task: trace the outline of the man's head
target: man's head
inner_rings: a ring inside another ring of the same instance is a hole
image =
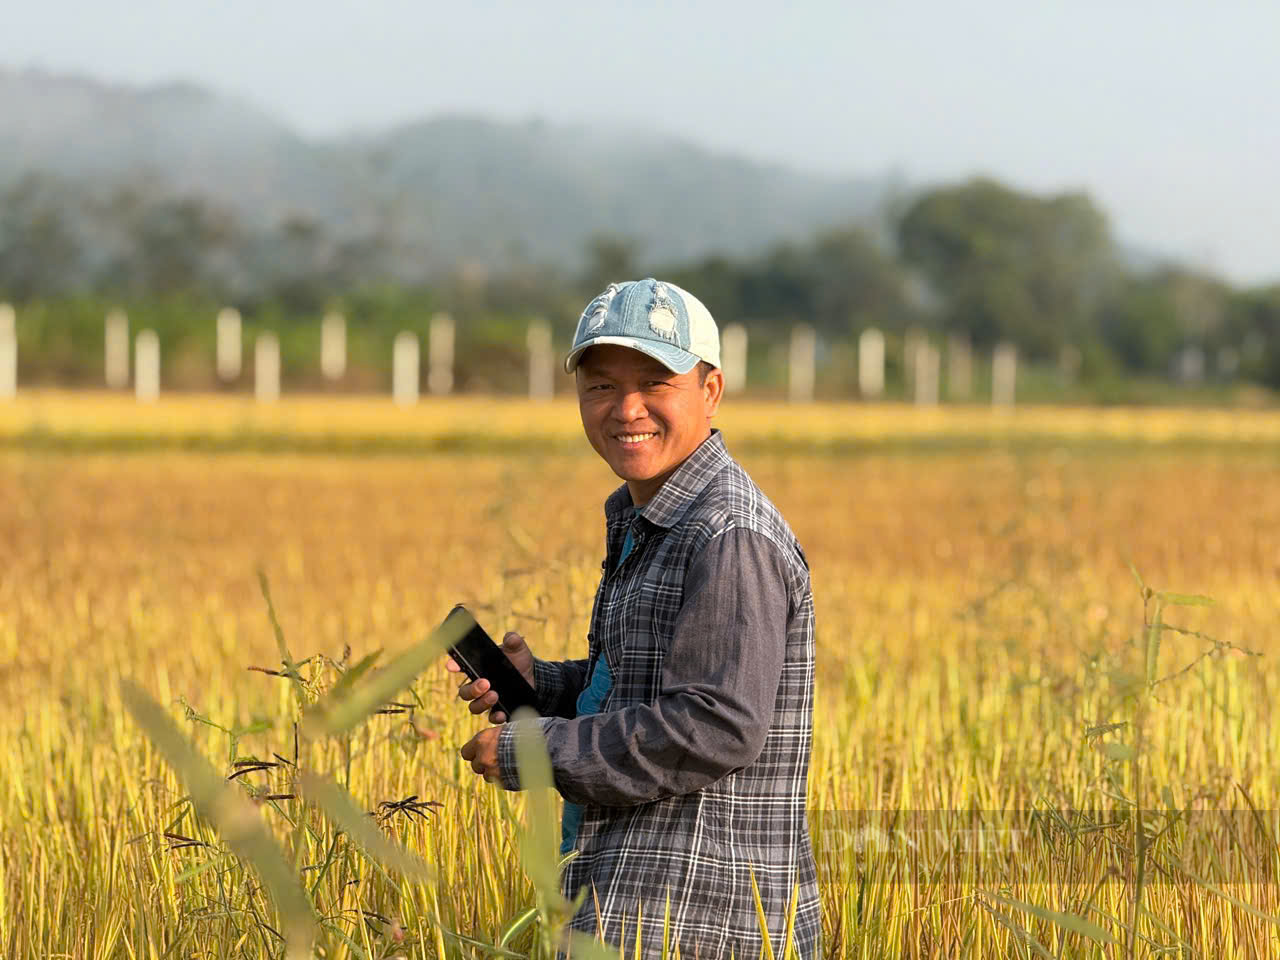
[[[582,422],[591,445],[629,487],[636,505],[647,502],[672,472],[710,435],[710,425],[723,393],[723,377],[719,369],[719,337],[713,318],[696,298],[672,284],[648,279],[624,284],[612,284],[590,303],[581,318],[565,369],[576,374]]]

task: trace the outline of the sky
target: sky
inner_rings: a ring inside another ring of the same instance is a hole
[[[472,111],[502,118],[609,123],[633,134],[673,133],[706,146],[822,173],[877,176],[893,170],[915,184],[991,174],[1025,190],[1087,189],[1108,214],[1119,241],[1152,253],[1170,255],[1244,283],[1280,281],[1280,8],[1275,0],[1201,2],[932,0],[769,3],[738,0],[635,3],[565,0],[520,3],[278,0],[130,0],[126,5],[80,0],[11,3],[0,36],[0,65],[82,73],[105,81],[145,84],[187,80],[249,100],[309,136],[373,130],[443,112]]]

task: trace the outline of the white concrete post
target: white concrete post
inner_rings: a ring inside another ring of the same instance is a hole
[[[947,340],[947,359],[948,363],[947,374],[948,396],[953,400],[969,400],[972,393],[972,352],[969,338],[963,334],[952,334]]]
[[[160,346],[158,335],[152,330],[139,331],[135,341],[134,376],[136,399],[140,402],[149,403],[158,400],[160,392]]]
[[[127,316],[123,310],[114,309],[106,315],[104,327],[104,371],[106,386],[111,389],[123,389],[129,385],[129,360],[130,346]]]
[[[883,393],[884,383],[885,340],[883,333],[875,328],[869,328],[862,331],[858,343],[858,380],[860,396],[869,399],[879,398]]]
[[[1017,354],[1016,348],[1012,343],[1002,342],[996,346],[993,353],[992,374],[992,401],[995,406],[1012,407],[1015,401]]]
[[[921,406],[935,406],[939,401],[940,351],[926,340],[917,346],[915,353],[916,363],[914,378],[915,391],[914,395],[915,403]]]
[[[242,324],[240,312],[233,308],[224,308],[217,313],[216,324],[215,363],[217,377],[224,382],[234,381],[240,376],[242,365]]]
[[[921,345],[926,339],[922,332],[913,328],[905,333],[903,343],[903,362],[904,396],[909,399],[914,396],[914,379],[917,361],[917,353]]]
[[[280,397],[280,359],[279,342],[275,333],[263,332],[258,335],[255,340],[254,370],[255,392],[255,400],[260,403],[275,403]]]
[[[726,392],[740,393],[745,389],[747,376],[748,336],[746,328],[741,323],[730,323],[724,329],[721,335],[721,368],[723,372]]]
[[[1177,380],[1183,383],[1199,383],[1204,379],[1205,369],[1205,353],[1202,347],[1195,345],[1189,345],[1180,350],[1175,356],[1174,373]]]
[[[793,328],[791,338],[789,372],[789,398],[791,402],[804,403],[813,401],[815,377],[816,343],[815,333],[810,326],[801,324]]]
[[[392,391],[394,403],[403,406],[409,406],[417,403],[419,398],[420,378],[420,355],[419,338],[414,332],[402,331],[395,336],[393,347],[393,376]]]
[[[331,311],[323,317],[321,327],[321,345],[320,360],[322,376],[328,381],[339,381],[344,377],[346,365],[346,327],[344,315]]]
[[[529,353],[529,394],[531,399],[538,400],[550,399],[554,392],[554,378],[555,362],[553,351],[551,326],[544,320],[536,320],[530,323],[527,333],[527,345]]]
[[[439,313],[432,317],[429,333],[429,357],[428,386],[430,392],[435,395],[446,395],[452,392],[454,375],[453,376],[455,334],[454,321],[448,314]]]
[[[17,378],[16,312],[10,303],[0,303],[0,400],[12,399],[16,396]]]

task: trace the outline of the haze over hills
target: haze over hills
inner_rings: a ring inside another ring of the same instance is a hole
[[[0,69],[0,189],[31,173],[53,175],[83,193],[103,195],[121,185],[195,196],[255,227],[266,228],[292,217],[313,220],[338,239],[379,236],[408,273],[446,268],[464,259],[496,265],[517,261],[575,267],[591,235],[605,231],[635,239],[648,262],[676,261],[713,252],[743,255],[783,240],[805,238],[823,226],[875,221],[891,192],[890,180],[823,178],[712,151],[649,130],[500,122],[472,115],[439,116],[378,133],[330,140],[308,140],[254,106],[187,83],[145,88],[104,84],[82,77]]]

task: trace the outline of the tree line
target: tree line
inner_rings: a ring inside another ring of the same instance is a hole
[[[101,322],[105,309],[118,305],[158,330],[168,347],[193,354],[212,341],[212,314],[227,303],[240,308],[250,329],[269,326],[281,335],[286,373],[304,374],[315,322],[322,311],[338,308],[349,316],[356,369],[363,350],[371,372],[389,365],[386,345],[399,329],[424,329],[432,311],[449,310],[459,319],[459,359],[471,355],[477,385],[523,370],[523,330],[530,316],[548,316],[566,340],[583,301],[612,280],[649,274],[675,281],[698,295],[720,321],[740,320],[762,341],[781,341],[794,323],[809,323],[826,344],[847,343],[868,326],[898,337],[913,329],[937,335],[963,333],[979,350],[1009,340],[1031,364],[1068,364],[1081,380],[1182,374],[1280,387],[1280,285],[1240,289],[1213,275],[1171,262],[1137,266],[1119,250],[1104,214],[1087,194],[1035,195],[983,178],[928,189],[906,200],[873,229],[857,224],[825,231],[802,243],[784,243],[751,257],[708,256],[686,263],[652,263],[623,232],[592,237],[579,268],[540,263],[460,264],[447,273],[427,274],[396,238],[392,221],[361,235],[337,238],[315,221],[292,217],[267,230],[253,229],[199,197],[163,195],[133,184],[104,194],[34,174],[0,194],[0,298],[19,306],[23,363],[31,373],[75,381],[100,375]]]

